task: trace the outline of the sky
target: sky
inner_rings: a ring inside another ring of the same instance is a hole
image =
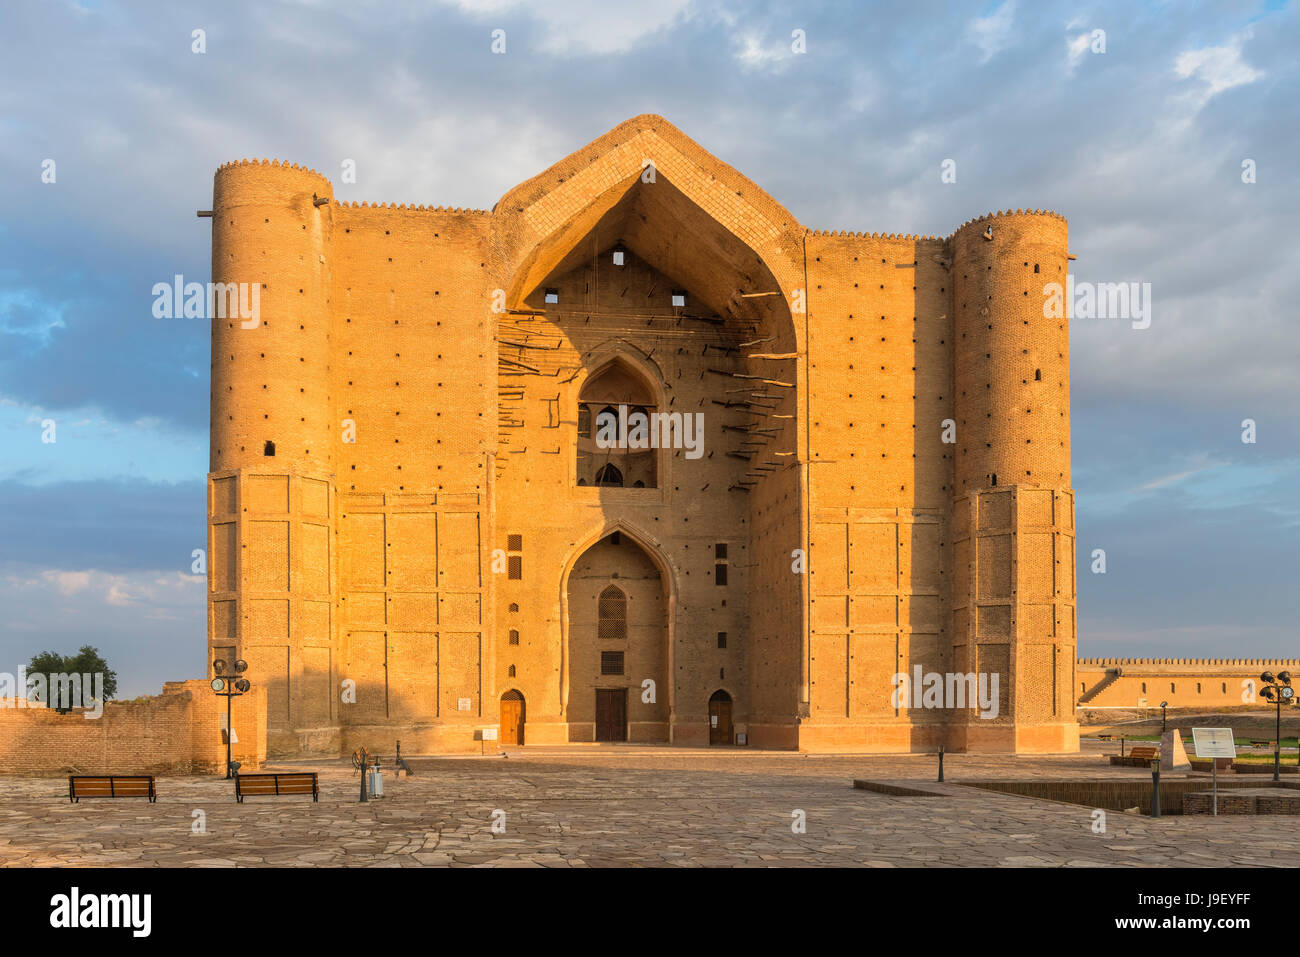
[[[36,652],[96,645],[119,674],[120,697],[157,692],[163,681],[205,674],[205,577],[192,574],[193,550],[205,547],[209,333],[205,320],[153,318],[153,283],[209,279],[211,190],[214,170],[229,159],[277,157],[330,176],[338,199],[489,208],[504,193],[627,118],[656,112],[764,188],[809,228],[944,235],[989,210],[1048,207],[1068,217],[1076,282],[1150,282],[1152,322],[1074,318],[1071,328],[1074,487],[1077,493],[1079,654],[1087,657],[1300,657],[1300,499],[1300,261],[1292,234],[1300,223],[1300,83],[1296,2],[737,3],[730,0],[354,2],[80,2],[11,0],[0,6],[0,671],[14,672]],[[494,31],[504,31],[505,52],[493,53]],[[356,183],[339,175],[354,160]]]

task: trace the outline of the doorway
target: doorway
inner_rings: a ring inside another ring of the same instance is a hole
[[[626,706],[626,688],[618,689],[596,689],[596,718],[595,739],[599,741],[620,742],[627,740]]]
[[[525,700],[522,694],[516,690],[511,690],[502,695],[500,706],[500,712],[501,744],[522,746],[525,742]]]
[[[730,695],[722,690],[718,690],[711,697],[709,701],[709,745],[729,745],[733,743],[732,717],[732,700]]]

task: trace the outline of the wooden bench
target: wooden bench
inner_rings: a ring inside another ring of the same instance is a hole
[[[318,801],[318,778],[316,772],[277,772],[269,773],[237,774],[235,778],[237,802],[242,803],[245,796],[311,795],[314,801]]]
[[[156,802],[155,778],[151,775],[69,775],[69,798],[71,803],[78,803],[83,798],[114,798],[145,797],[150,802]]]
[[[1152,746],[1133,746],[1127,755],[1122,757],[1115,755],[1110,756],[1110,763],[1117,766],[1140,767],[1150,767],[1153,761],[1159,757],[1159,748]]]

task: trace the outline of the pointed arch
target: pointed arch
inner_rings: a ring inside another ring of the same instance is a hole
[[[569,643],[572,621],[569,605],[569,584],[572,571],[582,557],[591,547],[617,532],[628,541],[641,549],[658,571],[664,593],[666,626],[666,674],[670,676],[674,673],[674,649],[676,637],[676,613],[680,576],[678,569],[657,538],[623,519],[618,519],[604,524],[581,539],[571,548],[562,563],[559,586],[561,644],[559,686],[561,715],[567,719],[569,710],[570,670],[571,655]],[[670,679],[667,683],[669,729],[675,712],[673,683]]]
[[[600,221],[635,190],[666,184],[686,202],[749,251],[742,274],[753,274],[753,266],[769,271],[773,282],[786,297],[803,286],[803,225],[781,204],[730,165],[718,159],[662,117],[648,114],[631,118],[539,174],[508,191],[493,209],[494,228],[507,265],[507,306],[518,309],[523,300]],[[684,243],[692,243],[691,230],[681,230]],[[802,349],[802,330],[794,330]],[[674,209],[686,208],[676,199]]]

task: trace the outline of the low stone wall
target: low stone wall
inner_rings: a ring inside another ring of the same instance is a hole
[[[20,707],[0,708],[0,774],[57,775],[73,773],[224,773],[226,750],[224,731],[226,704],[203,680],[165,683],[162,694],[131,701],[108,701],[99,718],[87,718],[83,708],[60,714],[52,709]],[[266,761],[266,690],[255,686],[249,693],[235,699],[233,724],[238,741],[233,746],[233,757],[251,771]]]
[[[1290,789],[1266,788],[1251,789],[1219,790],[1217,798],[1217,815],[1300,815],[1300,794]],[[1184,796],[1183,815],[1214,814],[1214,795],[1212,791],[1200,791]]]
[[[1151,814],[1152,782],[1148,779],[1056,781],[1024,781],[984,782],[962,781],[961,785],[1028,797],[1060,801],[1087,807],[1118,811],[1137,807],[1143,815]],[[1180,816],[1183,812],[1185,797],[1191,793],[1205,790],[1211,786],[1210,778],[1198,776],[1194,778],[1162,779],[1160,783],[1160,798],[1162,814],[1166,816]],[[1256,782],[1233,780],[1227,786],[1221,777],[1219,781],[1220,801],[1228,792],[1238,792],[1245,789],[1278,787],[1270,780]],[[1280,787],[1291,789],[1299,786],[1288,782]]]

